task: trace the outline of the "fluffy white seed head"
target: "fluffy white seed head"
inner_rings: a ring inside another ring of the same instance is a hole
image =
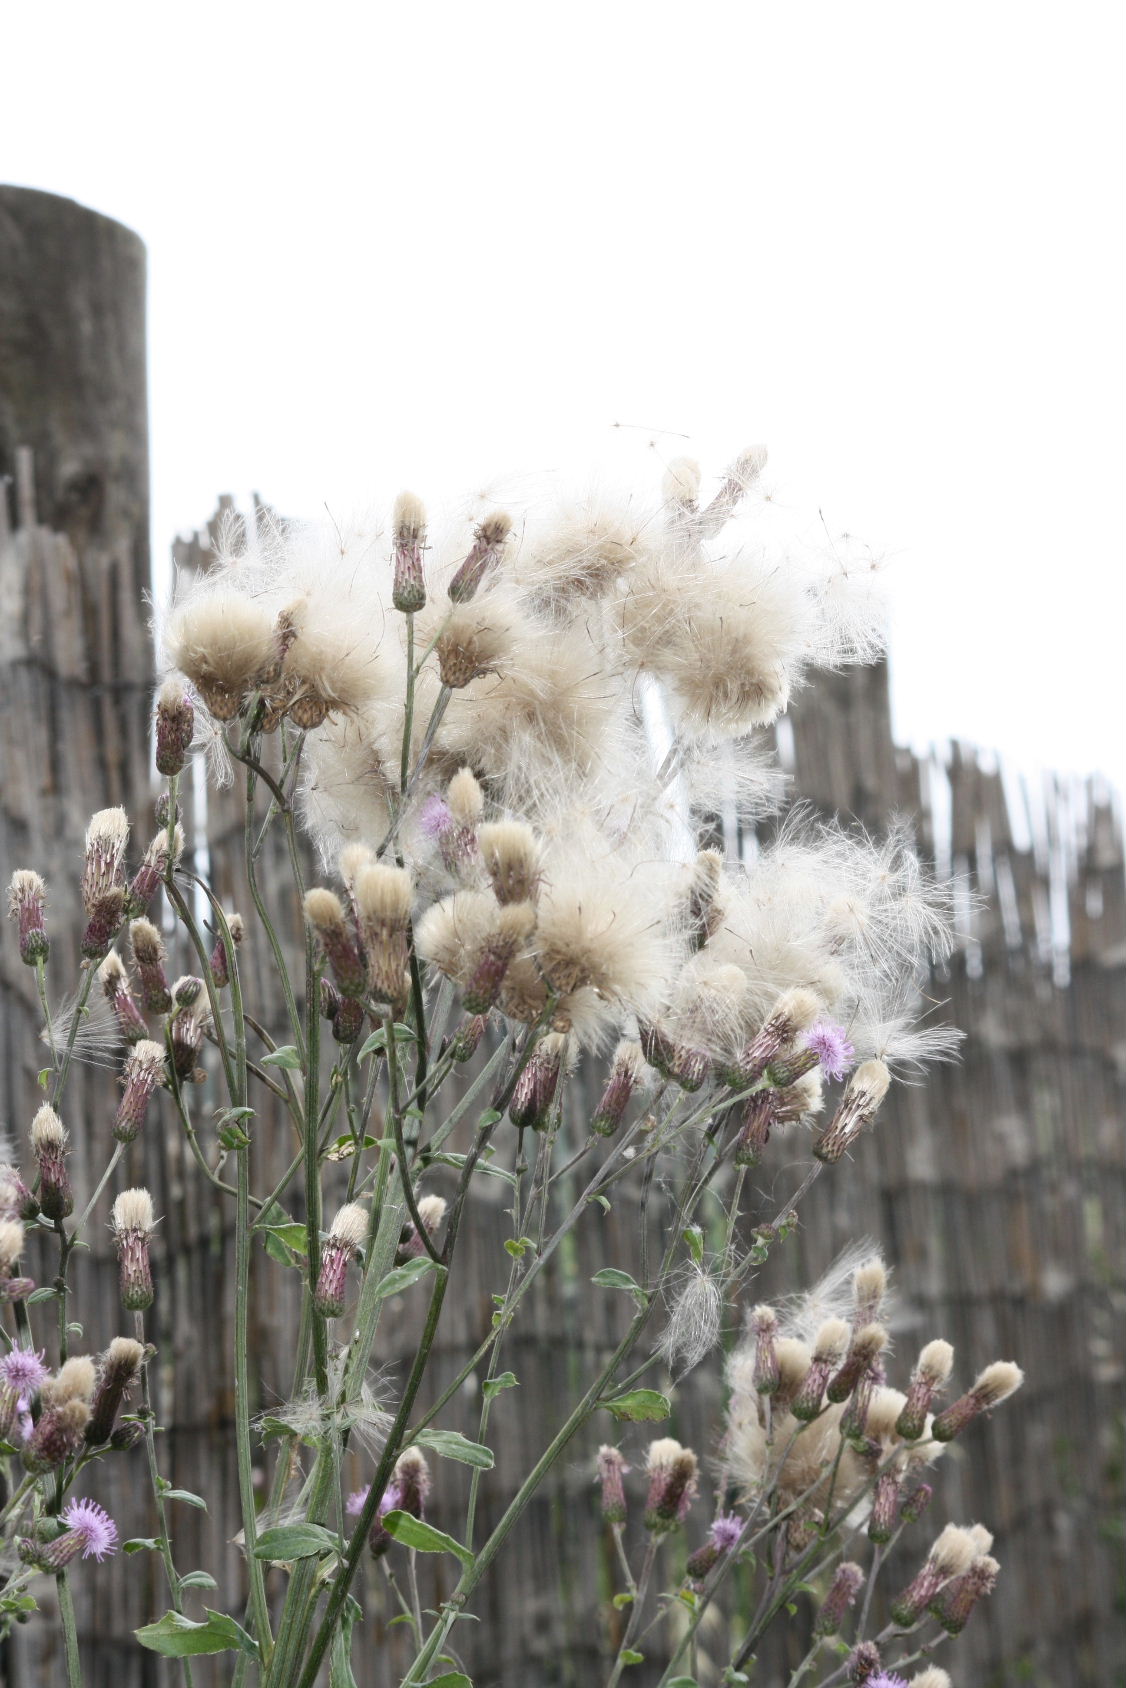
[[[433,1234],[444,1218],[448,1205],[444,1198],[432,1194],[421,1197],[417,1203],[419,1215],[427,1231]]]
[[[361,921],[400,930],[406,926],[410,913],[412,893],[410,874],[404,869],[378,862],[361,868],[355,882],[355,893]]]
[[[690,510],[695,509],[698,503],[701,483],[701,467],[696,460],[686,457],[677,457],[670,461],[664,474],[662,490],[665,504]]]
[[[304,911],[309,923],[319,932],[336,932],[344,928],[345,922],[344,908],[339,898],[327,888],[316,887],[307,892],[304,901]]]
[[[951,1578],[962,1575],[978,1556],[976,1541],[970,1530],[953,1524],[948,1524],[935,1541],[928,1556],[929,1560],[944,1577]]]
[[[954,1352],[952,1345],[943,1339],[935,1339],[924,1346],[920,1353],[917,1365],[918,1376],[936,1387],[945,1383],[950,1376],[953,1364]]]
[[[172,613],[165,638],[166,653],[171,665],[188,676],[213,712],[225,720],[237,712],[239,699],[276,663],[277,649],[274,615],[266,605],[238,590],[219,588],[193,597]]]
[[[138,1370],[144,1358],[145,1350],[143,1344],[131,1338],[125,1337],[115,1337],[111,1342],[106,1352],[105,1361],[107,1366],[120,1370],[127,1370],[134,1373]]]
[[[540,847],[531,827],[519,821],[500,821],[481,826],[478,835],[478,844],[497,899],[502,903],[523,902],[532,898],[538,885],[541,855]]]
[[[0,1220],[0,1273],[10,1276],[23,1251],[25,1234],[23,1225],[15,1219]]]
[[[69,1140],[67,1132],[55,1110],[45,1103],[37,1112],[32,1122],[30,1133],[32,1151],[37,1155],[45,1153],[49,1155],[65,1152]]]
[[[412,492],[404,491],[398,495],[394,504],[392,521],[396,535],[404,540],[412,542],[420,540],[425,534],[427,522],[425,508],[420,498]]]
[[[343,883],[349,887],[353,886],[361,870],[375,861],[374,851],[368,846],[360,841],[346,846],[339,854],[339,870]]]
[[[86,848],[88,852],[95,851],[118,858],[122,856],[129,837],[130,825],[125,809],[119,807],[110,807],[97,812],[91,817],[86,833]]]
[[[837,1364],[843,1358],[848,1347],[850,1335],[850,1327],[843,1319],[833,1318],[825,1321],[817,1331],[814,1343],[813,1356],[814,1360]]]
[[[972,1392],[990,1406],[996,1405],[1020,1388],[1024,1380],[1024,1374],[1021,1368],[1013,1362],[999,1361],[988,1365],[976,1379]]]
[[[121,1192],[113,1203],[111,1225],[116,1234],[139,1233],[149,1236],[155,1228],[154,1210],[150,1193],[144,1187],[135,1187]]]
[[[475,827],[484,810],[484,795],[477,779],[470,768],[464,767],[457,772],[449,782],[446,794],[447,803],[454,818],[461,827]]]
[[[362,1247],[368,1235],[370,1216],[368,1210],[360,1203],[349,1203],[339,1209],[333,1219],[329,1234],[331,1240],[341,1244],[353,1253]]]
[[[97,1380],[97,1373],[94,1360],[87,1356],[76,1356],[66,1361],[55,1376],[45,1384],[42,1393],[45,1405],[61,1406],[70,1401],[81,1401],[88,1404],[93,1398]]]

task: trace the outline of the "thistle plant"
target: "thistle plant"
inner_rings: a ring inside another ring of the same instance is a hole
[[[529,1501],[578,1445],[597,1446],[605,1517],[623,1577],[606,1679],[613,1688],[655,1626],[669,1659],[665,1680],[744,1680],[764,1627],[787,1619],[795,1588],[819,1591],[802,1678],[880,1682],[889,1637],[902,1664],[961,1627],[996,1573],[984,1532],[944,1533],[892,1608],[893,1630],[869,1634],[871,1588],[900,1535],[923,1510],[929,1459],[1020,1381],[1015,1366],[994,1366],[942,1410],[953,1355],[940,1339],[926,1346],[902,1394],[887,1384],[882,1262],[861,1265],[847,1311],[808,1296],[796,1311],[755,1304],[727,1362],[728,1419],[704,1459],[664,1432],[627,1456],[605,1439],[611,1427],[676,1420],[661,1383],[729,1347],[756,1270],[792,1231],[813,1180],[849,1176],[848,1155],[896,1079],[953,1054],[957,1034],[921,1018],[920,981],[952,945],[945,892],[919,867],[905,824],[877,840],[794,808],[767,843],[741,852],[737,840],[781,805],[781,781],[761,737],[811,670],[874,658],[883,642],[878,569],[860,550],[778,553],[765,536],[758,447],[740,456],[707,500],[694,462],[670,464],[661,497],[463,512],[432,534],[422,500],[403,493],[386,524],[325,532],[265,521],[252,542],[232,527],[205,577],[180,582],[161,631],[165,674],[154,704],[157,831],[138,857],[121,809],[93,816],[81,865],[82,968],[71,1010],[60,1015],[45,884],[32,867],[15,872],[9,898],[21,958],[35,973],[51,1061],[25,1164],[0,1178],[0,1291],[8,1305],[0,1394],[10,1484],[2,1521],[17,1550],[1,1605],[8,1622],[25,1613],[35,1575],[56,1577],[70,1688],[83,1679],[67,1579],[112,1553],[117,1533],[95,1498],[99,1460],[127,1455],[147,1467],[170,1610],[137,1631],[138,1644],[174,1659],[227,1651],[233,1681],[285,1688],[352,1682],[350,1652],[373,1614],[398,1608],[413,1655],[385,1681],[457,1683],[457,1624],[513,1539]],[[174,1130],[233,1221],[233,1405],[246,1587],[220,1591],[229,1610],[195,1609],[200,1575],[179,1568],[148,1384],[150,1308],[161,1293],[154,1200],[124,1175],[131,1144]],[[505,1362],[538,1280],[565,1251],[621,1311],[617,1341],[543,1429],[539,1454],[519,1472],[489,1440],[493,1401],[519,1380]],[[248,902],[236,914],[195,871],[180,810],[195,756],[217,785],[239,780]],[[500,1180],[510,1222],[485,1339],[440,1391],[431,1364],[444,1329],[455,1328],[475,1210]],[[119,1266],[124,1330],[101,1356],[70,1354],[70,1264],[104,1192]],[[121,1087],[106,1099],[106,1167],[95,1189],[71,1189],[66,1083],[99,1003]],[[289,1399],[260,1417],[247,1307],[273,1273],[301,1285]],[[759,1611],[718,1660],[702,1618],[741,1578]],[[266,1029],[243,979],[248,954],[274,961],[288,1020],[281,1042]],[[751,1173],[780,1139],[799,1168],[781,1203],[759,1212]],[[288,1171],[264,1184],[260,1113],[267,1098],[293,1136]],[[401,1298],[422,1328],[404,1375],[390,1369],[384,1312]],[[637,1212],[637,1246],[629,1260],[608,1259],[597,1218],[616,1202]],[[445,1555],[457,1578],[436,1607],[424,1606],[418,1578],[426,1555]],[[510,1498],[491,1528],[479,1526],[481,1474],[496,1466]],[[451,1461],[469,1468],[464,1517],[455,1535],[430,1521],[455,1493]],[[54,1260],[48,1296],[21,1274],[27,1229]],[[276,840],[292,870],[289,893],[263,892],[259,863]],[[480,1403],[475,1438],[450,1427],[456,1396],[474,1379]],[[703,1540],[696,1526],[714,1454],[714,1507]],[[285,934],[302,931],[305,965],[290,975]],[[668,1566],[687,1530],[697,1543],[670,1582]],[[346,1502],[346,1468],[363,1476]]]

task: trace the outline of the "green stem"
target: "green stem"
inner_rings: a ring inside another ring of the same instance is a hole
[[[182,1614],[183,1608],[180,1580],[175,1568],[160,1475],[156,1456],[154,1415],[152,1407],[147,1363],[141,1367],[141,1386],[147,1460],[158,1520],[161,1546],[161,1555],[173,1610]],[[135,1313],[135,1334],[138,1341],[144,1346],[145,1337],[143,1312]],[[189,1659],[185,1656],[181,1661],[186,1688],[193,1688],[193,1675]]]
[[[414,1401],[422,1381],[436,1334],[449,1276],[447,1268],[439,1265],[435,1270],[433,1290],[419,1347],[375,1477],[354,1528],[345,1560],[335,1576],[325,1614],[315,1636],[309,1658],[297,1688],[312,1688],[321,1662],[331,1641],[364,1551],[369,1533],[398,1455]]]
[[[56,1585],[60,1618],[63,1634],[68,1688],[82,1688],[83,1678],[79,1653],[75,1612],[66,1569],[56,1573]]]

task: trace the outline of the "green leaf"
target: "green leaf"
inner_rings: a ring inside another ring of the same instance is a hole
[[[162,1488],[161,1492],[163,1500],[180,1500],[206,1512],[208,1510],[206,1501],[197,1494],[183,1489],[167,1488]]]
[[[402,1292],[433,1271],[436,1263],[428,1256],[421,1256],[390,1272],[381,1280],[375,1292],[377,1301]]]
[[[696,1264],[702,1266],[704,1250],[704,1241],[702,1228],[696,1225],[692,1225],[685,1229],[682,1234],[684,1240]],[[672,1688],[671,1683],[667,1688]]]
[[[180,1578],[180,1589],[193,1587],[210,1589],[217,1587],[216,1579],[209,1573],[201,1569],[189,1573]]]
[[[461,1672],[447,1672],[437,1678],[432,1678],[426,1688],[473,1688],[472,1680]]]
[[[590,1280],[599,1287],[611,1287],[629,1291],[639,1308],[644,1308],[648,1303],[648,1296],[627,1272],[613,1268],[603,1268]]]
[[[665,1395],[653,1390],[642,1389],[632,1391],[610,1400],[605,1400],[597,1403],[619,1420],[640,1421],[658,1421],[668,1418],[671,1413],[671,1406]]]
[[[697,1680],[693,1677],[687,1676],[679,1676],[672,1679],[666,1684],[666,1688],[698,1688]]]
[[[506,1389],[519,1386],[519,1382],[514,1373],[509,1370],[494,1378],[486,1381],[483,1386],[483,1395],[486,1401],[490,1401],[498,1394]]]
[[[51,1068],[45,1068],[40,1070],[37,1076],[37,1082],[40,1088],[45,1091],[48,1091],[53,1069]]]
[[[274,1066],[289,1070],[301,1071],[303,1065],[299,1050],[293,1045],[285,1045],[261,1057],[260,1062],[261,1066]]]
[[[163,1549],[165,1543],[163,1538],[132,1538],[122,1543],[122,1551],[127,1554],[132,1554],[144,1551],[159,1551]]]
[[[298,1222],[289,1222],[275,1225],[259,1226],[261,1231],[271,1237],[277,1239],[289,1248],[302,1254],[306,1252],[307,1233],[305,1225]]]
[[[615,1610],[621,1610],[635,1601],[635,1595],[626,1590],[613,1595],[612,1604]]]
[[[386,1046],[386,1028],[380,1028],[369,1036],[361,1047],[357,1059],[362,1060],[373,1053],[382,1052]],[[408,1026],[396,1022],[392,1029],[394,1043],[417,1041],[415,1032]]]
[[[54,1287],[45,1286],[36,1289],[24,1299],[24,1305],[29,1306],[55,1297],[58,1292]]]
[[[492,1450],[482,1444],[469,1440],[457,1431],[423,1430],[415,1439],[418,1444],[432,1450],[441,1456],[485,1470],[493,1469],[495,1462]]]
[[[633,1649],[625,1649],[621,1655],[621,1659],[624,1664],[636,1664],[644,1662],[644,1655]]]
[[[342,1544],[338,1536],[318,1525],[305,1523],[266,1529],[257,1539],[253,1553],[254,1558],[279,1563],[320,1556],[329,1552],[341,1552]]]
[[[612,1210],[610,1201],[605,1195],[597,1194],[588,1198],[588,1205],[592,1203],[596,1203],[602,1207],[604,1212],[609,1212]]]
[[[475,1555],[464,1545],[425,1522],[401,1510],[392,1510],[383,1516],[382,1525],[394,1539],[415,1550],[429,1552],[449,1552],[455,1555],[467,1569],[475,1564]]]
[[[514,1258],[518,1259],[522,1258],[528,1249],[535,1247],[533,1240],[525,1236],[515,1239],[507,1239],[504,1243],[505,1250]]]
[[[163,1618],[133,1632],[142,1646],[167,1657],[181,1657],[235,1650],[257,1658],[259,1649],[253,1638],[231,1616],[206,1609],[206,1622],[195,1622],[173,1611],[167,1612]]]
[[[515,1188],[516,1180],[513,1174],[502,1167],[491,1164],[482,1158],[474,1168],[474,1172],[498,1179]],[[451,1152],[439,1152],[427,1157],[427,1165],[444,1165],[459,1169],[464,1166],[467,1155]]]

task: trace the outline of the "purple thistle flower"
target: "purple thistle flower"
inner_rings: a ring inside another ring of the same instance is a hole
[[[48,1374],[43,1352],[14,1348],[0,1359],[0,1378],[7,1387],[22,1398],[36,1395]]]
[[[825,1075],[832,1080],[843,1079],[855,1060],[855,1050],[843,1028],[827,1021],[820,1021],[811,1027],[803,1037],[802,1046],[816,1054]]]
[[[709,1536],[713,1545],[722,1552],[730,1552],[736,1545],[742,1533],[744,1521],[735,1514],[726,1515],[718,1514],[709,1528]]]
[[[117,1527],[107,1512],[94,1500],[72,1500],[62,1511],[61,1518],[73,1534],[79,1537],[82,1557],[102,1560],[116,1552],[118,1541]]]
[[[390,1511],[398,1508],[401,1501],[401,1487],[397,1482],[393,1481],[388,1484],[377,1508],[377,1515],[381,1517]],[[371,1486],[369,1484],[351,1494],[348,1498],[345,1508],[346,1514],[351,1517],[358,1517],[362,1511],[369,1495]]]
[[[452,812],[442,797],[433,793],[422,805],[418,814],[418,824],[422,832],[428,837],[438,841],[454,824]]]
[[[865,1688],[908,1688],[907,1680],[898,1674],[882,1671],[876,1675],[869,1678]]]

